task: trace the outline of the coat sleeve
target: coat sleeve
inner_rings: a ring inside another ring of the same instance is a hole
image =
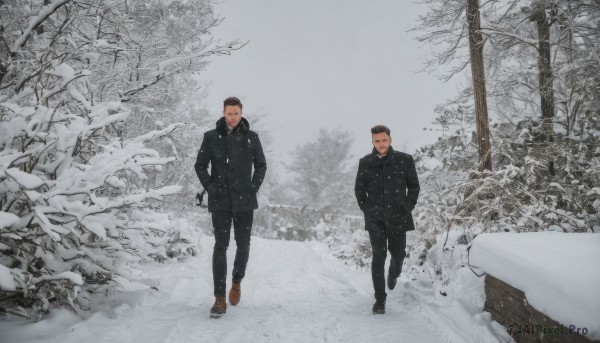
[[[252,178],[252,184],[257,192],[264,180],[266,174],[267,166],[266,160],[260,140],[257,134],[256,137],[256,142],[253,159],[254,171]]]
[[[409,205],[413,210],[416,205],[420,190],[419,182],[414,160],[412,156],[410,156],[407,173],[406,174],[407,198]]]
[[[361,159],[359,162],[358,172],[357,173],[355,183],[355,195],[359,206],[362,211],[364,211],[368,197],[367,196],[367,170],[365,161]]]
[[[211,179],[210,175],[208,172],[208,168],[210,161],[211,151],[211,147],[210,138],[207,131],[204,136],[197,158],[197,160],[194,167],[198,177],[204,189],[208,190],[211,183],[210,179]]]

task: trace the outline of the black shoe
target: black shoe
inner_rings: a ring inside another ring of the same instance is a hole
[[[381,300],[377,300],[373,306],[372,310],[373,312],[373,314],[385,314],[385,299]]]
[[[397,279],[401,273],[397,273],[394,265],[392,261],[389,267],[387,279],[387,285],[390,290],[394,289],[397,283]]]

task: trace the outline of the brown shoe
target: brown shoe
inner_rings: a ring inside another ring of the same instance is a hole
[[[210,316],[214,318],[220,318],[222,314],[226,313],[226,301],[225,296],[217,296],[215,302],[210,311]]]
[[[229,301],[231,305],[235,306],[240,302],[241,294],[241,287],[240,289],[241,283],[239,282],[232,282],[232,287],[229,293]]]

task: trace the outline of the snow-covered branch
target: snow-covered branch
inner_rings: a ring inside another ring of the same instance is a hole
[[[53,14],[61,7],[72,1],[73,0],[54,0],[48,5],[43,8],[42,9],[37,16],[34,16],[29,19],[29,24],[22,34],[14,43],[11,49],[11,51],[13,54],[18,52],[21,48],[27,41],[32,32],[37,28]]]

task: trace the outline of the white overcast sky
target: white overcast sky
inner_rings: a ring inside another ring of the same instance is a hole
[[[423,127],[430,127],[434,116],[433,108],[455,94],[456,82],[443,83],[434,76],[421,71],[425,57],[431,52],[428,47],[419,48],[420,44],[408,30],[416,26],[418,14],[424,11],[422,5],[403,0],[225,0],[215,6],[216,13],[226,19],[213,33],[223,42],[239,39],[250,43],[230,56],[216,57],[203,76],[210,84],[206,105],[217,120],[222,110],[222,100],[228,96],[238,96],[244,104],[244,115],[252,123],[253,115],[262,114],[267,116],[259,131],[269,130],[273,140],[272,149],[277,159],[269,165],[280,168],[282,161],[289,162],[288,154],[296,146],[315,138],[320,128],[335,128],[349,131],[355,138],[353,154],[356,159],[371,151],[370,128],[378,123],[390,126],[395,148],[412,154],[421,145],[435,141],[440,132],[423,131]]]

